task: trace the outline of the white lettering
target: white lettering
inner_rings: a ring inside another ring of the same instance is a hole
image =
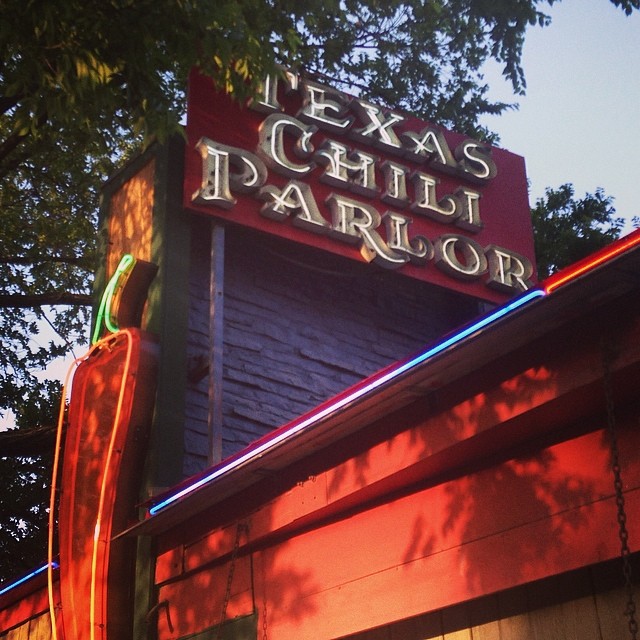
[[[347,189],[371,197],[376,195],[378,188],[375,182],[375,164],[378,157],[359,151],[349,154],[349,148],[333,140],[327,140],[314,156],[317,162],[325,165],[325,172],[320,176],[320,180],[331,185]]]
[[[454,192],[460,204],[460,214],[456,222],[456,226],[475,233],[479,232],[484,227],[480,219],[479,202],[481,195],[479,192],[465,187],[461,187]]]
[[[316,165],[312,162],[297,165],[288,158],[285,151],[284,135],[285,131],[295,138],[294,153],[301,159],[310,157],[313,151],[310,141],[311,136],[317,131],[317,127],[305,124],[288,115],[280,114],[270,114],[262,123],[259,129],[259,135],[258,154],[270,168],[287,177],[298,177],[308,174]]]
[[[498,290],[509,292],[518,291],[527,291],[532,285],[530,279],[533,273],[533,266],[528,259],[514,252],[509,251],[493,245],[488,245],[485,251],[488,259],[489,269],[489,273],[488,286]]]
[[[351,103],[351,108],[357,115],[360,120],[365,126],[361,129],[351,130],[350,134],[352,138],[359,140],[371,145],[383,147],[397,152],[402,146],[400,140],[392,127],[406,119],[398,113],[390,112],[385,115],[380,108],[370,103],[360,100],[354,99]]]
[[[231,186],[236,192],[250,193],[258,189],[267,179],[267,168],[259,158],[246,150],[221,144],[206,138],[201,138],[196,147],[202,158],[202,182],[200,187],[192,196],[192,201],[201,204],[212,204],[227,210],[234,206],[236,200],[231,193]],[[230,172],[231,165],[240,170],[236,172]]]
[[[430,163],[442,166],[438,167],[442,170],[457,168],[457,164],[442,132],[431,127],[427,127],[418,134],[410,131],[402,134],[401,137],[406,146],[407,152],[414,161]]]
[[[281,79],[285,81],[286,85],[286,94],[298,88],[298,76],[286,70],[281,76],[275,74],[266,76],[261,85],[257,96],[249,101],[249,107],[253,110],[263,113],[283,112],[282,106],[278,100],[278,91]]]
[[[434,263],[444,272],[460,279],[470,280],[478,278],[487,268],[487,261],[482,248],[477,242],[463,236],[448,234],[438,238],[434,244]]]
[[[385,161],[381,166],[385,182],[385,190],[381,196],[381,200],[387,203],[400,208],[405,208],[409,202],[406,185],[406,177],[409,171],[408,168],[391,161]]]
[[[389,268],[396,268],[405,264],[408,260],[407,256],[391,250],[376,230],[380,226],[381,220],[380,214],[374,207],[342,196],[331,194],[326,201],[332,213],[333,224],[330,234],[340,240],[352,244],[360,244],[363,257],[369,262],[373,261],[382,266]]]
[[[412,212],[421,214],[442,223],[448,224],[457,220],[460,214],[460,205],[458,199],[452,195],[447,195],[438,201],[436,193],[436,187],[439,181],[435,178],[421,172],[415,172],[411,177],[415,191],[415,200],[410,208]]]
[[[322,217],[309,185],[292,180],[281,190],[272,185],[267,185],[260,190],[258,197],[265,201],[259,212],[264,216],[277,221],[281,221],[293,214],[293,224],[316,233],[324,233],[329,230],[329,223]]]
[[[382,217],[386,230],[387,243],[390,249],[406,254],[411,262],[420,265],[424,265],[427,261],[433,257],[434,249],[430,241],[425,237],[418,235],[411,239],[409,237],[408,230],[412,219],[396,212],[391,211],[387,211]]]
[[[473,140],[466,140],[456,148],[455,155],[462,171],[479,181],[484,182],[494,178],[497,174],[497,168],[490,154],[490,148]]]
[[[347,100],[344,94],[310,81],[304,81],[302,85],[303,95],[303,107],[298,113],[298,117],[305,122],[315,123],[321,128],[337,134],[345,132],[351,125],[353,118],[345,116]]]

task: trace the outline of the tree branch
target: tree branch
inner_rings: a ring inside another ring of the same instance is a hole
[[[55,443],[57,427],[54,425],[45,425],[28,429],[10,429],[6,431],[0,432],[0,450],[2,457],[32,457],[36,455],[47,453],[52,451]]]
[[[0,177],[4,177],[19,165],[14,158],[14,162],[7,162],[7,160],[15,150],[19,147],[20,143],[30,135],[30,133],[21,134],[17,132],[12,132],[0,145]],[[37,126],[40,127],[45,123],[47,119],[46,115],[43,114],[37,118]],[[4,167],[2,166],[4,162]]]
[[[52,293],[27,295],[29,294],[8,294],[0,295],[0,308],[24,308],[44,306],[59,306],[63,305],[72,306],[90,306],[93,302],[92,296],[87,294],[76,294],[65,292],[54,292]]]
[[[8,157],[11,153],[20,143],[26,136],[15,132],[11,134],[0,145],[0,161],[1,161]]]
[[[59,263],[82,266],[84,262],[87,262],[87,257],[71,255],[69,256],[47,256],[43,257],[9,256],[6,257],[0,256],[0,264],[31,265],[45,263]]]
[[[19,101],[19,98],[15,96],[8,97],[6,96],[0,96],[0,113],[5,113],[17,105]]]

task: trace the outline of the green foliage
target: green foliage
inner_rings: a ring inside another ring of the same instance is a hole
[[[67,351],[69,344],[82,343],[88,322],[86,308],[95,262],[95,227],[100,185],[129,147],[179,130],[188,70],[196,63],[239,97],[245,97],[277,62],[349,89],[355,77],[369,97],[473,134],[483,134],[476,121],[484,113],[500,113],[506,105],[488,103],[479,69],[490,56],[502,62],[517,92],[523,88],[520,52],[526,25],[548,21],[535,7],[550,0],[530,0],[519,4],[457,0],[423,2],[310,0],[302,4],[288,0],[235,0],[178,2],[114,0],[59,0],[5,0],[0,28],[0,206],[3,224],[0,240],[0,330],[4,358],[0,367],[0,410],[16,409],[38,383],[34,374],[52,358]],[[59,333],[60,340],[39,345],[33,337],[45,321]]]
[[[4,142],[11,148],[26,136],[37,136],[45,129],[103,136],[107,141],[122,133],[164,136],[179,128],[188,71],[196,63],[219,83],[243,98],[276,63],[360,92],[377,101],[471,134],[491,134],[478,127],[478,118],[485,113],[501,113],[508,105],[488,101],[481,66],[491,57],[501,63],[517,94],[525,89],[524,75],[520,62],[526,28],[548,24],[549,18],[538,8],[553,4],[554,0],[386,0],[306,0],[234,0],[202,1],[59,0],[4,0],[0,34],[0,110],[7,124]],[[4,170],[6,149],[0,142],[0,176]]]
[[[181,130],[187,73],[196,64],[241,100],[251,94],[266,73],[281,65],[372,100],[489,141],[495,137],[477,124],[481,115],[502,113],[509,105],[489,101],[481,69],[489,58],[500,62],[517,95],[526,88],[520,59],[526,28],[550,22],[541,9],[555,0],[170,0],[3,0],[0,24],[0,335],[0,414],[12,409],[22,430],[51,420],[40,400],[53,399],[53,390],[36,375],[53,358],[87,339],[87,309],[96,257],[96,220],[100,185],[131,149]],[[0,473],[17,507],[0,504],[0,550],[8,556],[11,540],[28,550],[27,539],[42,531],[44,507],[25,487],[40,488],[46,458],[26,456],[2,459]],[[26,528],[9,514],[32,513],[27,500],[34,500],[33,523]],[[628,14],[639,7],[640,0],[610,0]],[[43,342],[37,330],[47,324],[54,328],[54,337]],[[19,417],[35,413],[29,422]]]
[[[0,584],[10,579],[27,573],[46,561],[48,534],[49,502],[49,489],[53,454],[51,450],[42,451],[43,447],[38,447],[38,451],[30,456],[12,456],[0,457],[0,481],[3,487],[0,500]],[[16,418],[17,428],[27,430],[45,424],[55,425],[57,419],[56,412],[60,396],[60,384],[50,381],[31,390]]]
[[[37,143],[25,139],[20,151],[25,157],[11,173],[11,178],[0,182],[0,208],[2,212],[3,232],[0,236],[0,298],[8,300],[0,315],[0,334],[2,338],[4,360],[0,375],[0,408],[16,408],[5,400],[9,391],[7,384],[32,386],[35,372],[44,367],[52,357],[64,354],[69,349],[63,339],[53,345],[37,343],[37,324],[49,321],[68,342],[82,342],[87,318],[82,308],[35,306],[29,309],[11,305],[12,295],[16,306],[26,296],[53,302],[63,294],[89,294],[94,263],[96,211],[98,199],[98,181],[102,178],[90,157],[74,153],[74,141],[52,140],[40,136]]]
[[[300,28],[305,37],[299,51],[300,64],[312,75],[317,75],[327,83],[342,85],[347,91],[354,89],[375,102],[393,106],[442,125],[479,137],[492,138],[492,134],[477,124],[482,114],[499,114],[509,107],[505,103],[491,103],[486,96],[488,88],[482,77],[482,67],[490,57],[500,62],[516,93],[524,91],[524,77],[520,62],[525,29],[532,24],[547,24],[548,17],[536,9],[537,1],[515,3],[460,0],[439,0],[428,2],[336,2],[322,15],[313,7],[299,17]]]
[[[50,456],[19,457],[0,458],[0,479],[4,488],[0,502],[0,511],[3,515],[0,536],[0,584],[28,573],[45,562],[47,553],[48,497],[49,478],[51,465]]]
[[[588,193],[581,199],[574,199],[574,187],[570,184],[565,184],[556,189],[548,188],[545,193],[545,197],[538,199],[532,213],[536,257],[538,266],[538,275],[541,279],[605,246],[619,237],[624,222],[623,218],[616,218],[612,198],[599,189],[593,194]]]
[[[42,370],[56,357],[67,354],[72,346],[86,343],[89,314],[88,306],[55,304],[75,296],[82,300],[90,297],[95,259],[95,234],[100,182],[115,169],[101,140],[65,131],[56,134],[44,128],[37,136],[27,136],[12,156],[15,166],[0,182],[0,206],[3,228],[0,238],[0,412],[13,411],[16,426],[7,434],[16,439],[14,431],[27,434],[37,427],[54,427],[57,419],[59,384],[43,379]],[[27,571],[43,560],[46,551],[51,453],[39,447],[36,452],[31,439],[25,439],[22,453],[7,455],[0,441],[0,475],[5,487],[0,504],[0,580]],[[6,122],[0,120],[0,132],[6,132]],[[31,301],[28,306],[22,306],[25,300]]]

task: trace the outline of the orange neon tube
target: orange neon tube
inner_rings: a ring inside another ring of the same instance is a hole
[[[91,572],[90,617],[90,640],[95,640],[96,618],[96,590],[98,553],[102,523],[102,515],[109,483],[109,469],[115,446],[117,431],[120,420],[131,361],[133,339],[130,330],[125,329],[118,332],[115,336],[123,335],[127,336],[127,352],[122,375],[117,406],[111,431],[111,436],[104,465],[104,470],[99,498],[98,510],[94,532]],[[102,561],[104,562],[104,555]]]
[[[50,494],[48,529],[48,540],[47,559],[48,563],[47,574],[47,583],[52,635],[52,640],[58,640],[53,585],[53,543],[55,524],[55,509],[58,471],[60,462],[61,445],[66,404],[66,397],[72,376],[80,363],[89,358],[93,351],[101,347],[99,343],[90,348],[86,354],[74,360],[68,368],[62,388],[61,398],[57,426],[56,441],[55,443]]]
[[[124,334],[127,338],[127,352],[124,366],[111,436],[106,458],[99,499],[98,509],[94,531],[91,571],[90,606],[90,640],[95,640],[96,616],[96,590],[99,538],[102,525],[102,516],[109,481],[108,474],[109,465],[113,454],[119,421],[121,416],[128,373],[130,368],[133,342],[131,332],[125,329],[115,334],[110,335],[94,344],[86,354],[74,360],[70,366],[66,375],[62,390],[62,395],[58,420],[56,440],[54,454],[50,500],[48,543],[48,563],[47,576],[49,607],[51,620],[52,640],[58,640],[55,602],[53,586],[53,534],[55,526],[55,498],[57,487],[57,478],[60,461],[60,451],[66,403],[66,395],[70,380],[78,365],[89,358],[92,353],[105,347],[108,343],[112,343],[115,337]]]

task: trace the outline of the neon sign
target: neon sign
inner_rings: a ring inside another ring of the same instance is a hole
[[[545,290],[548,294],[573,280],[587,273],[600,265],[605,263],[626,252],[636,246],[640,244],[640,230],[636,230],[628,235],[575,263],[561,270],[547,279],[543,284]]]
[[[361,385],[357,385],[345,394],[338,397],[333,401],[291,423],[262,442],[216,467],[208,474],[149,508],[149,514],[154,515],[189,494],[219,477],[241,466],[250,460],[258,457],[301,432],[312,427],[324,419],[363,397],[381,388],[407,372],[472,335],[477,333],[506,315],[526,305],[537,298],[546,295],[543,290],[535,289],[528,292],[504,306],[497,309],[449,337],[437,343],[411,359],[368,379]]]
[[[155,359],[153,341],[142,337],[138,330],[125,328],[139,323],[148,286],[157,271],[156,266],[127,254],[122,257],[101,298],[90,351],[70,365],[63,387],[54,454],[49,515],[47,582],[53,640],[58,637],[58,618],[64,619],[64,611],[77,612],[65,621],[72,634],[93,639],[113,616],[107,588],[108,576],[122,559],[118,551],[111,550],[110,539],[117,493],[121,493],[120,502],[125,500],[123,490],[118,483],[140,466],[128,464],[121,472],[120,466],[124,453],[135,456],[143,440],[144,425],[148,425],[155,384]],[[67,491],[60,499],[60,512],[56,514],[58,470],[61,463],[62,436],[66,412],[66,394],[73,376],[74,392],[69,403],[69,427],[65,443],[63,478]],[[54,535],[57,518],[60,523],[59,544],[62,614],[56,602],[53,577]],[[119,387],[115,406],[109,393],[103,395],[99,390],[105,381],[119,378]],[[128,427],[135,412],[136,437],[129,435]],[[101,339],[103,325],[110,334]],[[95,457],[96,447],[101,450],[101,456]]]
[[[615,242],[585,259],[570,266],[547,279],[541,286],[500,307],[433,345],[415,357],[387,369],[331,400],[310,413],[277,430],[262,440],[210,469],[207,473],[171,493],[167,494],[148,508],[148,516],[152,517],[172,506],[180,503],[182,499],[258,457],[299,433],[311,428],[323,419],[380,388],[403,374],[472,336],[485,330],[501,319],[568,285],[577,279],[640,245],[640,229]],[[60,567],[52,558],[52,536],[49,547],[50,558],[47,563],[21,578],[2,587],[1,596],[47,571],[49,578],[50,605],[53,620],[56,616],[53,600],[53,571]],[[62,394],[61,417],[64,409],[64,393]],[[86,359],[95,348],[77,362]],[[61,433],[61,421],[57,430]],[[55,448],[59,452],[59,442]],[[94,576],[91,584],[95,584]]]
[[[533,287],[533,243],[524,164],[518,156],[381,107],[292,74],[265,80],[262,94],[245,109],[216,92],[208,80],[194,71],[190,80],[184,194],[184,207],[208,215],[390,269],[400,269],[404,274],[498,302]]]
[[[56,518],[59,524],[58,538],[60,570],[59,605],[51,568],[48,573],[48,591],[53,640],[59,636],[58,628],[65,628],[67,634],[92,640],[104,636],[107,626],[116,637],[124,637],[119,630],[127,627],[128,619],[120,604],[117,589],[110,587],[116,575],[128,574],[130,557],[123,545],[111,545],[112,535],[124,526],[127,510],[134,514],[147,430],[150,424],[155,392],[157,344],[138,329],[122,329],[94,344],[86,355],[74,362],[65,381],[56,441],[49,518],[49,559],[54,555],[53,536]],[[57,476],[62,451],[61,440],[65,410],[65,391],[73,374],[73,388],[68,409],[68,420],[64,448],[64,461],[60,483],[65,487],[56,510]]]

